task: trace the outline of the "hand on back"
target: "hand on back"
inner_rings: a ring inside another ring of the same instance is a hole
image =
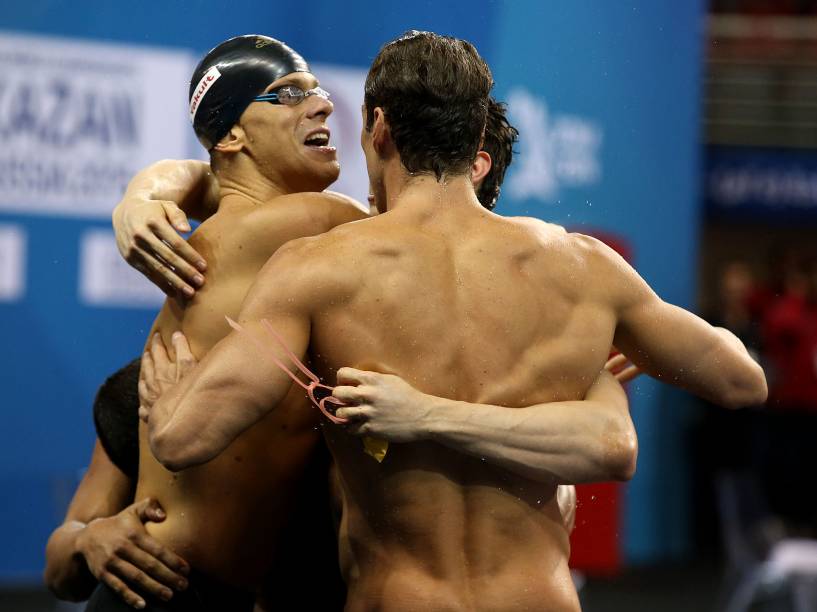
[[[136,608],[144,608],[145,602],[140,592],[166,601],[172,598],[174,590],[184,590],[187,586],[188,564],[149,535],[145,527],[146,522],[162,522],[167,517],[156,500],[147,498],[129,505],[117,514],[109,517],[94,519],[86,525],[77,539],[77,548],[83,556],[92,575],[115,591],[127,603]]]

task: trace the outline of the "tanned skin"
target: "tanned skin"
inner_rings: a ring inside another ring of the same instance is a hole
[[[207,260],[207,281],[190,301],[167,300],[153,326],[169,346],[174,332],[183,331],[196,358],[201,358],[230,330],[224,319],[225,313],[237,316],[245,295],[260,268],[279,247],[292,239],[323,233],[336,225],[368,216],[352,199],[329,193],[302,193],[322,190],[337,177],[338,167],[334,156],[309,150],[303,143],[308,131],[324,126],[331,109],[331,102],[312,96],[296,107],[252,103],[228,136],[215,148],[222,157],[219,163],[220,203],[217,212],[208,218],[189,239],[190,246]],[[289,516],[301,476],[320,437],[317,416],[300,391],[289,392],[276,411],[233,442],[224,455],[200,467],[175,474],[166,470],[150,453],[146,427],[140,426],[140,460],[136,499],[156,498],[166,513],[165,521],[146,525],[151,535],[187,560],[196,569],[231,584],[252,588],[260,581],[275,554],[278,532]],[[318,85],[312,74],[295,73],[270,84],[270,89],[291,82],[307,89]],[[256,165],[252,158],[268,160],[264,165]]]
[[[434,414],[423,414],[394,434],[387,459],[380,465],[362,451],[360,439],[341,427],[325,427],[327,441],[338,466],[345,504],[340,540],[343,569],[349,589],[347,610],[578,610],[578,601],[567,570],[568,542],[556,499],[557,478],[549,482],[531,479],[526,439],[514,439],[513,431],[537,418],[546,424],[550,411],[530,412],[524,407],[546,401],[566,411],[587,395],[603,366],[613,342],[648,372],[729,406],[759,402],[765,395],[765,380],[740,344],[689,313],[661,301],[620,257],[592,238],[562,232],[536,220],[502,218],[481,208],[467,177],[453,177],[440,184],[432,177],[408,177],[390,153],[386,128],[376,124],[371,135],[363,137],[368,158],[377,143],[388,213],[281,248],[263,268],[241,311],[242,333],[234,332],[217,345],[190,375],[162,396],[150,413],[151,449],[164,464],[175,470],[207,461],[250,425],[266,417],[289,391],[289,380],[256,349],[249,336],[265,337],[261,320],[266,318],[296,354],[309,355],[319,374],[330,381],[341,366],[397,374],[421,392],[454,400]],[[504,468],[483,460],[479,453],[504,456]],[[377,435],[377,429],[357,427],[355,433]],[[347,416],[366,421],[351,409]]]

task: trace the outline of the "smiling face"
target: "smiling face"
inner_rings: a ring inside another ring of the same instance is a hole
[[[336,149],[330,143],[330,130],[325,123],[334,108],[330,101],[317,95],[310,95],[294,106],[257,101],[252,102],[240,117],[238,124],[245,133],[245,151],[254,161],[263,175],[289,192],[322,191],[338,178],[339,168]],[[274,81],[261,93],[268,93],[286,85],[294,85],[305,91],[318,87],[318,80],[311,73],[295,72]]]

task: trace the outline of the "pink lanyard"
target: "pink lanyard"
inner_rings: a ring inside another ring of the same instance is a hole
[[[348,423],[347,419],[336,417],[326,406],[327,402],[336,406],[346,406],[343,402],[332,396],[334,388],[321,383],[317,375],[310,370],[289,348],[283,339],[272,327],[266,319],[262,319],[261,323],[269,334],[295,365],[311,382],[307,384],[300,380],[277,356],[270,348],[262,344],[258,339],[251,335],[246,334],[256,345],[267,356],[298,385],[305,389],[310,400],[330,421],[339,424]],[[232,328],[240,332],[245,332],[244,328],[230,318],[225,317]],[[315,395],[316,389],[321,389],[329,393],[319,401]]]

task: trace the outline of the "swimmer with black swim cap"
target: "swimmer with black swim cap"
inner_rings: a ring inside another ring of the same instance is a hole
[[[281,41],[263,35],[243,35],[225,41],[210,51],[198,65],[192,76],[189,91],[189,115],[198,139],[211,154],[211,161],[216,171],[222,165],[221,152],[237,152],[236,145],[241,144],[245,153],[268,172],[273,182],[285,186],[284,192],[315,191],[314,181],[316,173],[325,178],[318,190],[322,190],[337,179],[339,171],[335,147],[330,145],[330,131],[323,120],[332,110],[329,93],[320,88],[306,61],[294,50]],[[297,107],[311,95],[327,101],[329,105],[315,106],[305,113],[271,113],[269,106]],[[263,135],[257,130],[263,126]]]
[[[257,35],[245,35],[230,39],[211,50],[198,65],[191,79],[189,95],[190,103],[190,118],[197,136],[208,151],[212,148],[238,120],[248,105],[271,83],[289,74],[297,72],[310,73],[307,62],[296,52],[285,44],[269,37]]]
[[[209,52],[192,75],[190,116],[198,137],[210,152],[212,173],[217,177],[218,202],[215,212],[202,222],[189,239],[190,246],[207,254],[207,280],[192,299],[168,299],[154,322],[152,333],[179,353],[177,330],[185,333],[193,357],[203,359],[230,330],[224,315],[235,318],[258,271],[286,242],[327,232],[339,224],[368,217],[363,207],[349,198],[323,191],[338,177],[339,167],[326,122],[334,107],[303,59],[285,44],[269,37],[253,35],[230,39]],[[321,443],[320,416],[297,387],[278,407],[274,416],[241,435],[228,453],[194,470],[171,474],[153,457],[144,425],[139,428],[140,452],[136,498],[154,498],[166,512],[165,521],[145,524],[148,535],[186,560],[191,568],[187,589],[173,593],[169,604],[144,596],[145,609],[151,612],[252,611],[257,587],[271,582],[275,609],[341,609],[343,596],[333,535],[326,513],[329,506],[327,486],[328,458]],[[120,595],[102,584],[89,603],[89,612],[119,612]],[[305,589],[313,578],[302,573],[306,565],[323,576],[323,589]],[[203,603],[191,600],[200,594]]]

